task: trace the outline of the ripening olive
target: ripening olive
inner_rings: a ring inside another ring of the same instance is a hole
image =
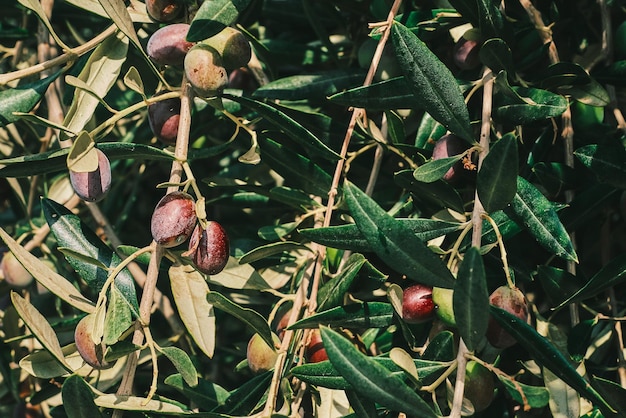
[[[167,145],[174,145],[176,142],[180,117],[180,111],[181,103],[180,98],[171,98],[150,104],[148,108],[148,117],[149,125],[156,138]],[[164,93],[160,92],[157,95]]]
[[[97,202],[103,199],[109,190],[111,185],[111,170],[110,163],[106,155],[101,150],[96,149],[98,156],[98,167],[95,171],[89,172],[77,172],[70,169],[69,173],[71,184],[76,194],[83,200],[91,202]]]
[[[208,45],[204,44],[197,44],[187,52],[184,61],[184,66],[186,77],[197,95],[204,98],[218,96],[228,84],[228,75],[226,70],[223,65],[223,60],[217,51]]]
[[[275,348],[267,345],[267,344],[259,334],[254,334],[249,341],[247,348],[247,360],[250,370],[254,373],[259,373],[270,370],[274,367],[278,354]],[[280,345],[280,341],[276,335],[272,333],[272,338],[276,346]]]
[[[158,203],[153,212],[151,220],[151,231],[153,239],[159,244],[167,248],[176,246],[186,241],[196,224],[197,220],[195,209],[195,202],[191,195],[181,191],[174,191],[164,196]]]
[[[186,54],[193,46],[194,42],[188,42],[186,38],[190,25],[183,23],[178,23],[165,26],[154,32],[149,39],[146,49],[147,55],[156,63],[160,65],[182,65]]]
[[[489,296],[490,304],[506,311],[524,321],[528,320],[528,309],[526,299],[523,293],[516,287],[500,286]],[[504,330],[496,320],[490,317],[486,334],[486,338],[492,346],[502,349],[512,346],[518,342],[508,332]]]
[[[465,384],[464,397],[471,401],[474,408],[475,412],[480,412],[486,409],[491,403],[495,395],[495,385],[493,373],[476,361],[472,360],[467,363],[466,368]]]
[[[228,70],[230,70],[245,66],[249,61],[251,57],[251,48],[249,42],[239,30],[231,27],[226,27],[217,34],[201,42],[213,48],[214,48],[222,58],[224,67]]]
[[[447,134],[443,136],[436,142],[432,152],[432,159],[435,160],[450,157],[461,154],[468,148],[467,144],[462,138],[452,134]],[[445,173],[442,178],[447,181],[455,181],[463,171],[463,165],[462,161],[459,161]]]
[[[453,48],[453,61],[457,67],[463,70],[469,70],[477,68],[480,64],[479,52],[481,46],[478,41],[461,37],[456,43]]]
[[[145,0],[146,8],[148,15],[157,22],[164,22],[162,23],[170,22],[177,18],[183,10],[183,5],[181,0]]]
[[[92,339],[92,334],[94,326],[95,317],[93,314],[89,314],[79,321],[75,330],[75,340],[77,351],[86,363],[96,369],[104,369],[112,367],[113,363],[106,362],[104,359],[104,355],[107,347],[102,341],[100,344],[95,344]]]
[[[205,230],[198,224],[193,232],[189,241],[189,252],[192,260],[197,269],[202,272],[209,275],[217,274],[222,271],[228,262],[229,254],[229,240],[225,230],[217,221],[209,221]]]
[[[324,347],[320,331],[317,327],[311,331],[310,339],[306,347],[305,352],[305,356],[308,363],[317,363],[323,361],[328,360],[328,356],[325,348]]]
[[[34,278],[17,259],[12,252],[9,251],[4,254],[0,263],[0,268],[5,280],[9,286],[16,288],[23,288],[28,286],[33,282]]]

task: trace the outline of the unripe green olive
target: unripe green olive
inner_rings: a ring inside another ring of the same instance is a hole
[[[96,369],[104,369],[112,367],[113,363],[106,362],[104,359],[105,352],[107,347],[102,341],[100,344],[95,344],[92,339],[92,334],[94,325],[95,317],[93,314],[89,314],[79,321],[76,327],[74,336],[77,350],[80,355],[86,363]]]
[[[173,21],[180,15],[183,9],[183,5],[181,0],[145,0],[146,9],[149,16],[156,21],[165,23]]]
[[[224,67],[222,58],[216,50],[208,45],[204,44],[197,44],[187,52],[184,61],[184,68],[187,80],[191,85],[198,96],[205,98],[218,96],[228,84],[228,73]]]
[[[226,27],[221,31],[215,35],[202,41],[202,43],[215,49],[222,58],[224,67],[228,70],[232,70],[246,65],[249,61],[251,57],[251,48],[249,42],[239,30],[231,27]]]
[[[177,24],[171,24],[163,27],[154,32],[149,38],[146,49],[147,55],[156,63],[160,65],[182,65],[186,54],[193,46],[194,42],[188,42],[186,38],[190,25],[182,22]]]
[[[480,412],[486,409],[491,403],[495,395],[495,384],[493,374],[483,366],[475,361],[472,360],[467,362],[466,369],[465,384],[464,397],[471,401],[474,408],[475,412]]]
[[[195,202],[191,195],[181,191],[174,191],[164,196],[158,203],[153,212],[151,220],[151,231],[153,239],[159,244],[167,248],[173,247],[182,243],[188,239],[196,224],[197,220],[195,209]]]
[[[97,202],[103,199],[110,189],[111,183],[111,170],[110,163],[106,155],[101,150],[96,149],[98,157],[98,166],[96,170],[91,172],[77,172],[70,169],[69,173],[71,184],[76,194],[83,200],[91,202]]]
[[[5,280],[9,286],[16,288],[23,288],[28,286],[33,282],[34,278],[17,259],[12,252],[9,251],[4,254],[0,263],[0,268]]]
[[[528,317],[528,309],[526,299],[523,293],[517,287],[499,286],[489,297],[490,304],[504,310],[517,317],[523,321],[527,321]],[[497,348],[504,349],[513,346],[517,341],[508,332],[504,330],[498,322],[490,317],[486,333],[486,337],[490,344]]]
[[[148,108],[148,117],[149,125],[156,138],[167,145],[174,145],[176,142],[180,118],[180,111],[181,103],[180,98],[171,98],[150,104]],[[164,92],[158,92],[155,96],[162,94]]]
[[[432,293],[432,300],[436,306],[436,315],[441,321],[447,325],[452,326],[456,326],[453,305],[453,289],[442,288],[434,287]]]
[[[192,260],[197,269],[206,274],[211,275],[217,274],[222,271],[228,262],[229,254],[229,240],[225,230],[217,221],[209,221],[205,230],[198,224],[193,232],[189,241],[189,252]]]
[[[253,373],[260,373],[272,369],[274,366],[278,356],[275,347],[268,346],[267,344],[259,334],[254,334],[249,341],[247,348],[247,358],[248,366]],[[276,346],[280,345],[280,340],[276,335],[272,333],[273,340]]]

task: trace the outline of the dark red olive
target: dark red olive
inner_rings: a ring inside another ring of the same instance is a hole
[[[448,134],[441,137],[435,144],[432,154],[432,159],[435,160],[450,157],[461,154],[467,150],[468,144],[461,138],[453,134]],[[447,181],[455,181],[463,171],[463,165],[462,161],[459,161],[446,172],[442,178]]]
[[[192,260],[197,269],[206,274],[212,275],[221,272],[227,264],[229,256],[229,240],[225,230],[218,222],[213,221],[209,221],[205,230],[199,225],[194,229],[189,242],[189,253]]]
[[[504,310],[513,315],[526,322],[528,318],[528,309],[526,299],[523,293],[517,287],[499,286],[490,296],[490,304]],[[517,341],[506,331],[505,331],[495,319],[490,318],[486,335],[486,337],[492,346],[503,349],[514,345]]]
[[[405,322],[414,324],[426,322],[434,318],[436,313],[435,304],[432,298],[432,287],[420,284],[407,287],[403,292],[402,313],[402,317]]]
[[[481,44],[476,40],[472,40],[461,37],[454,46],[453,51],[453,60],[456,66],[463,70],[469,70],[477,68],[480,64],[479,52]]]
[[[317,363],[323,361],[328,360],[328,356],[325,348],[324,347],[323,343],[319,329],[313,329],[311,332],[310,340],[306,347],[305,351],[305,355],[308,363]]]
[[[181,103],[180,98],[171,98],[150,104],[148,108],[148,117],[149,125],[156,138],[167,145],[174,145],[176,142],[180,118],[180,111]],[[160,92],[157,95],[164,93]]]
[[[153,213],[151,220],[151,230],[153,239],[159,244],[167,248],[176,246],[187,240],[197,222],[194,199],[187,193],[180,191],[174,191],[164,196],[158,203]]]
[[[188,51],[193,47],[194,43],[186,41],[186,38],[190,25],[182,23],[166,25],[159,29],[151,35],[147,44],[146,51],[148,56],[156,63],[160,65],[182,65]]]

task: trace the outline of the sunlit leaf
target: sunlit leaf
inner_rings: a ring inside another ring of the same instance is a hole
[[[342,326],[348,328],[380,328],[390,326],[393,320],[393,308],[390,303],[378,302],[367,302],[341,306],[317,313],[302,319],[289,327],[291,329],[316,328],[321,325],[336,326]]]
[[[13,114],[13,112],[27,112],[31,111],[45,93],[48,87],[62,73],[58,72],[50,76],[41,80],[31,83],[20,85],[14,88],[0,91],[0,128],[19,120],[20,117]]]

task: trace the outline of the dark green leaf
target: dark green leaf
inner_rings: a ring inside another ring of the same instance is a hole
[[[433,119],[428,113],[424,113],[420,122],[416,136],[414,145],[419,148],[428,149],[433,149],[435,141],[442,137],[446,132],[446,128]]]
[[[439,180],[432,183],[423,183],[416,180],[413,176],[413,170],[403,170],[395,174],[394,180],[399,186],[408,190],[419,200],[423,200],[429,203],[433,203],[443,208],[449,208],[460,213],[464,213],[463,201],[455,188],[443,180]]]
[[[198,386],[198,374],[190,358],[186,352],[176,347],[171,346],[169,347],[163,347],[158,350],[169,359],[180,374],[188,386],[193,387]]]
[[[232,416],[248,416],[256,407],[259,401],[264,395],[268,389],[273,375],[271,370],[251,379],[242,385],[237,389],[231,392],[229,397],[225,400],[224,404],[216,408],[213,412],[226,413]]]
[[[589,83],[591,79],[587,72],[580,65],[569,62],[559,62],[550,66],[536,75],[539,82],[540,87],[546,89],[553,89],[557,87],[575,85],[583,85]]]
[[[299,233],[310,240],[332,248],[351,250],[359,252],[370,252],[373,250],[358,228],[354,223],[345,225],[317,228],[308,228],[299,230]],[[401,222],[407,228],[413,232],[420,240],[425,241],[456,231],[462,228],[462,224],[428,219],[396,218],[396,221]]]
[[[45,197],[42,201],[44,215],[59,245],[84,254],[91,258],[95,258],[112,270],[122,261],[98,236],[81,221],[79,217],[63,206]],[[80,276],[98,293],[101,289],[110,273],[93,265],[74,258],[68,257],[68,261]],[[123,269],[115,278],[114,285],[121,294],[135,317],[139,317],[139,310],[133,277],[127,269]],[[127,328],[131,325],[130,321],[126,327]]]
[[[316,164],[307,158],[297,153],[287,146],[278,143],[268,138],[259,138],[259,144],[261,149],[262,160],[269,164],[276,172],[286,179],[302,187],[304,191],[320,196],[326,196],[332,185],[332,177]]]
[[[346,390],[345,393],[348,400],[350,404],[351,409],[355,411],[356,416],[360,418],[378,418],[378,412],[377,414],[376,404],[374,400],[368,397],[363,396],[358,393],[351,390]]]
[[[479,22],[479,26],[481,34],[486,37],[494,37],[502,35],[504,24],[504,18],[500,11],[499,4],[491,0],[477,0]]]
[[[60,71],[50,76],[32,83],[17,86],[0,92],[0,128],[19,120],[20,117],[13,114],[13,112],[30,112],[39,101],[46,91],[48,87],[53,81],[57,79],[61,73]]]
[[[549,340],[542,336],[533,328],[524,321],[504,310],[491,306],[491,315],[502,327],[506,331],[513,336],[535,361],[549,370],[583,396],[602,407],[608,405],[604,398],[583,378],[563,355]]]
[[[236,21],[240,14],[249,4],[251,0],[214,0],[204,2],[197,11],[189,29],[187,36],[187,40],[191,42],[201,41],[213,36]]]
[[[451,288],[454,283],[454,278],[440,258],[436,255],[409,229],[388,214],[372,199],[351,183],[347,183],[344,187],[344,196],[357,226],[377,255],[390,267],[416,281],[427,285]]]
[[[229,394],[225,389],[218,385],[201,378],[198,379],[198,385],[194,387],[189,386],[185,381],[180,374],[175,374],[167,377],[164,381],[165,384],[174,388],[186,396],[202,409],[210,410],[220,405],[223,405]]]
[[[376,400],[378,404],[396,411],[404,412],[425,418],[437,416],[423,399],[400,378],[394,375],[387,369],[357,350],[352,343],[336,332],[328,328],[321,328],[322,339],[330,360],[332,364],[360,395]]]
[[[102,417],[101,413],[94,401],[94,395],[90,386],[79,375],[72,375],[63,382],[62,391],[63,405],[68,418]]]
[[[605,182],[622,189],[626,188],[626,151],[621,144],[591,144],[579,148],[574,151],[574,155],[587,167],[596,174],[600,181]]]
[[[592,380],[592,384],[605,399],[611,399],[611,405],[616,411],[618,416],[626,416],[626,390],[621,386],[609,380],[594,376]],[[604,412],[606,413],[605,417],[614,415]]]
[[[285,132],[292,140],[301,145],[311,153],[329,160],[335,161],[341,158],[338,154],[322,142],[312,133],[292,118],[282,111],[268,104],[240,96],[224,95],[224,97],[239,103],[244,106],[253,110],[277,128]]]
[[[595,274],[585,285],[559,305],[559,308],[569,303],[584,300],[592,297],[626,280],[626,255],[623,254],[613,259]]]
[[[521,177],[517,178],[517,193],[514,198],[511,206],[520,221],[537,241],[542,246],[556,255],[565,259],[577,262],[578,259],[572,243],[551,202],[546,199],[537,188]]]
[[[610,98],[606,89],[599,83],[596,80],[592,79],[587,84],[570,86],[559,87],[558,92],[566,96],[570,96],[576,100],[587,105],[601,107],[607,106],[610,102]]]
[[[477,176],[477,189],[478,195],[483,206],[487,213],[491,213],[504,208],[509,204],[516,194],[518,170],[517,139],[514,134],[508,133],[492,145],[479,170]]]
[[[596,325],[598,324],[598,318],[583,320],[572,328],[567,338],[567,351],[572,358],[576,361],[583,361],[586,353],[592,341],[592,334]]]
[[[240,264],[248,264],[278,254],[294,250],[305,250],[312,251],[304,245],[297,242],[287,241],[281,241],[279,242],[267,244],[256,248],[243,255],[239,260]]]
[[[480,19],[479,14],[478,8],[476,0],[450,0],[450,4],[466,19],[474,26],[478,28]]]
[[[388,135],[392,143],[397,144],[405,143],[404,142],[406,135],[404,125],[404,121],[402,117],[396,112],[391,110],[385,112],[387,123]]]
[[[419,100],[410,89],[404,77],[397,77],[382,81],[366,86],[356,87],[333,95],[328,99],[339,105],[354,107],[365,108],[369,110],[412,109],[421,109],[422,105]]]
[[[67,155],[69,152],[69,148],[44,152],[39,154],[27,155],[0,160],[0,176],[5,177],[27,177],[33,175],[62,171],[67,169]],[[139,144],[117,142],[113,143],[105,142],[98,144],[98,148],[104,152],[110,160],[128,159],[173,160],[173,155],[155,147]]]
[[[442,178],[447,172],[451,168],[462,158],[464,154],[460,154],[455,156],[442,158],[436,160],[432,160],[418,167],[413,173],[414,178],[419,182],[430,183],[434,182]]]
[[[456,356],[455,349],[455,337],[453,333],[449,331],[443,331],[439,333],[430,341],[422,355],[422,359],[434,361],[441,361],[446,362],[454,360]]]
[[[580,274],[574,275],[562,269],[550,266],[540,265],[537,270],[537,276],[546,294],[552,302],[553,306],[560,305],[584,286],[584,280]]]
[[[289,327],[289,329],[295,329],[316,328],[321,325],[334,326],[341,326],[347,328],[383,328],[391,325],[393,321],[393,308],[390,303],[378,302],[366,302],[336,307],[310,316],[302,319]]]
[[[317,311],[320,312],[333,308],[342,304],[345,295],[361,268],[367,261],[362,254],[356,253],[348,258],[342,268],[341,272],[320,287],[317,296]]]
[[[471,247],[465,254],[458,271],[457,279],[454,286],[453,299],[453,311],[460,334],[469,350],[473,351],[477,349],[486,332],[489,318],[489,294],[487,288],[485,269],[478,247]]]
[[[284,100],[321,99],[354,86],[362,84],[366,74],[362,71],[358,71],[352,70],[342,70],[330,71],[318,74],[296,75],[279,79],[260,87],[253,93],[253,97],[258,98],[275,99]]]
[[[576,174],[575,169],[563,163],[549,162],[548,163],[541,162],[534,165],[532,169],[546,189],[555,196],[568,189],[574,188],[576,185]]]
[[[601,83],[606,84],[610,84],[618,86],[622,86],[626,85],[626,60],[621,60],[615,62],[607,67],[595,67],[599,69],[591,74],[594,78],[594,79]]]
[[[214,308],[219,309],[237,318],[246,324],[262,337],[263,339],[270,347],[274,347],[274,343],[271,330],[266,320],[257,312],[249,308],[244,308],[230,300],[221,294],[211,290],[206,296],[207,300]]]
[[[468,140],[472,140],[473,136],[470,124],[469,114],[459,87],[454,77],[450,71],[428,48],[414,33],[400,23],[394,23],[391,28],[391,34],[398,62],[413,94],[420,100],[424,109],[436,120],[453,133]]]
[[[481,62],[492,70],[494,74],[504,71],[509,74],[515,74],[515,68],[513,62],[512,54],[510,49],[504,40],[496,38],[486,40],[480,49],[479,54]]]
[[[560,95],[552,93],[546,90],[521,87],[511,87],[512,91],[520,98],[514,98],[507,94],[500,92],[494,95],[494,118],[500,121],[521,125],[536,121],[560,116],[567,109],[568,103],[566,98]]]

